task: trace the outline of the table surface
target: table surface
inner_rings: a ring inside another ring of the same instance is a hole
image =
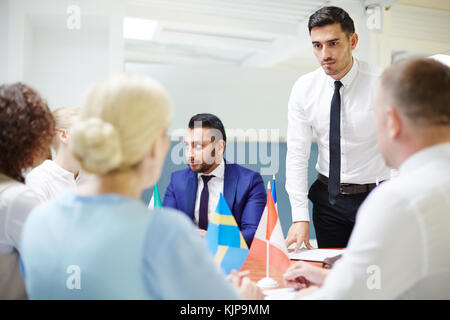
[[[266,266],[265,262],[249,257],[242,266],[241,271],[249,270],[250,272],[248,276],[252,281],[257,282],[266,276]],[[284,288],[285,286],[282,273],[276,269],[270,266],[269,271],[269,276],[278,282],[278,288]],[[320,262],[304,261],[319,267],[323,267],[324,263]],[[300,260],[291,260],[291,265],[296,262]]]

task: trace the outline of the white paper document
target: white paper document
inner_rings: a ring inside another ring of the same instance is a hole
[[[293,260],[302,260],[320,262],[324,262],[325,259],[328,258],[334,257],[338,255],[343,254],[345,250],[327,249],[314,249],[310,250],[306,249],[301,249],[296,253],[292,252],[294,251],[288,253],[290,259]]]
[[[278,289],[274,289],[262,291],[265,296],[264,300],[292,300],[299,291],[297,291],[292,288],[282,288]]]

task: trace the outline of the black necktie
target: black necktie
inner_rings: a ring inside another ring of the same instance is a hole
[[[340,192],[340,172],[341,166],[340,135],[340,121],[341,99],[339,90],[342,85],[341,81],[335,81],[335,88],[331,103],[330,118],[329,147],[329,177],[328,184],[329,200],[332,205],[334,205],[336,201],[335,198]]]
[[[204,185],[202,190],[200,199],[199,216],[199,225],[198,225],[200,229],[207,230],[208,224],[208,206],[209,196],[208,183],[210,179],[214,177],[214,175],[202,175],[201,178],[203,179],[203,183]]]

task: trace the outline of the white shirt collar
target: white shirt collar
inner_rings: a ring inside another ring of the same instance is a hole
[[[220,164],[210,173],[207,175],[214,175],[215,177],[223,179],[224,178],[225,164],[223,159],[222,159]],[[203,173],[197,173],[198,178],[199,180],[202,175],[206,175]]]
[[[404,161],[401,165],[399,169],[400,170],[400,174],[404,174],[412,171],[420,167],[425,163],[429,162],[430,160],[437,159],[445,157],[450,159],[450,142],[445,142],[428,147],[417,152]]]
[[[67,176],[75,180],[74,175],[73,173],[65,169],[60,166],[55,162],[51,160],[45,160],[42,164],[43,167],[48,169],[49,172],[57,176],[63,177]]]

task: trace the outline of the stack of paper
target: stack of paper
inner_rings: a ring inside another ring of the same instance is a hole
[[[331,258],[341,254],[343,254],[344,250],[332,249],[314,249],[310,250],[306,249],[301,249],[296,253],[293,252],[293,251],[289,253],[289,258],[292,260],[303,260],[308,261],[323,262],[327,258]]]

